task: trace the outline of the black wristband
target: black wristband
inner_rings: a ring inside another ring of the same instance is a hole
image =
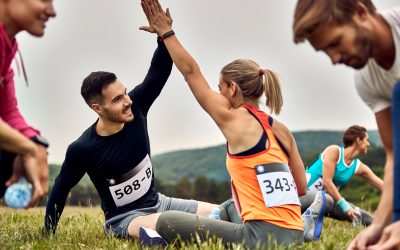
[[[167,32],[163,34],[163,35],[159,37],[159,41],[162,42],[167,38],[175,34],[176,33],[172,30],[171,30]]]

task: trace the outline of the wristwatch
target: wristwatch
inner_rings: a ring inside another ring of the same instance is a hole
[[[42,145],[47,148],[49,145],[49,141],[48,143],[47,139],[40,135],[36,135],[30,138],[30,139],[36,143],[40,144],[41,145]]]

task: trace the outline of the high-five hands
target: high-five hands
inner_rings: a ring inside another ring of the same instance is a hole
[[[166,33],[172,29],[172,24],[173,20],[171,16],[168,7],[165,12],[158,1],[159,0],[141,0],[141,5],[144,12],[149,23],[149,26],[142,26],[138,29],[152,33],[156,33],[160,36]]]

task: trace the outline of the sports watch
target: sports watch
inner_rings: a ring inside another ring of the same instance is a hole
[[[40,135],[34,135],[36,136],[32,136],[30,139],[34,142],[39,144],[42,145],[47,148],[49,145],[49,141],[48,143],[47,139]]]

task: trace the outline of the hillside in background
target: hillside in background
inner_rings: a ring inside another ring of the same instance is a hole
[[[194,181],[197,176],[204,176],[215,181],[226,181],[230,180],[228,173],[225,166],[225,144],[221,145],[198,149],[182,150],[170,152],[153,156],[152,160],[156,176],[162,183],[175,183],[179,181],[182,176],[187,176],[190,181]],[[323,150],[327,146],[331,144],[341,145],[342,131],[305,131],[301,132],[293,132],[295,138],[301,155],[306,166],[311,163],[315,156]],[[369,131],[370,141],[373,146],[367,157],[370,156],[367,161],[371,166],[384,165],[380,157],[375,157],[376,154],[380,155],[384,152],[376,152],[375,148],[380,148],[382,145],[377,131]],[[49,183],[53,183],[61,168],[56,165],[50,165],[50,178]],[[89,178],[86,175],[81,182],[86,187],[90,182]]]
[[[198,176],[204,176],[216,181],[226,181],[230,179],[227,171],[225,167],[225,157],[226,145],[222,145],[198,149],[176,151],[153,156],[152,159],[156,175],[161,181],[169,183],[175,183],[183,176],[187,176],[192,181]],[[305,131],[303,132],[294,132],[293,134],[296,140],[299,151],[303,159],[305,166],[311,163],[314,158],[327,146],[331,144],[341,145],[342,131]],[[377,131],[369,131],[370,142],[373,146],[371,150],[372,155],[374,152],[373,148],[380,148],[382,145]],[[384,164],[382,162],[377,164]]]
[[[323,150],[327,146],[331,144],[342,145],[342,139],[343,131],[304,131],[302,132],[294,132],[293,134],[295,138],[299,151],[301,155],[312,152],[319,152]],[[376,130],[368,131],[369,139],[370,143],[375,147],[383,147],[378,133]]]
[[[168,196],[181,198],[203,200],[215,203],[220,203],[229,198],[231,193],[230,186],[230,178],[225,166],[225,144],[216,146],[198,149],[176,151],[153,156],[152,158],[155,174],[155,183],[158,191]],[[331,144],[341,144],[342,132],[328,131],[307,131],[294,133],[304,165],[307,167],[324,148]],[[354,177],[347,187],[340,191],[345,196],[347,200],[367,209],[375,209],[379,200],[379,193],[366,183],[365,180],[359,177]],[[95,189],[88,176],[86,174],[77,186],[73,187],[67,200],[67,204],[72,205],[81,205],[100,204],[100,200]],[[371,167],[376,174],[381,177],[383,176],[383,165],[385,161],[385,154],[376,131],[370,133],[370,141],[372,145],[368,153],[360,158],[364,163]],[[60,166],[51,164],[50,167],[50,174],[49,183],[51,188],[60,170]],[[39,203],[45,205],[46,198]]]

